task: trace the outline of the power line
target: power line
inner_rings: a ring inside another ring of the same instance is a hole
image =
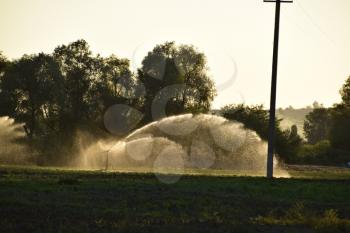
[[[334,46],[337,47],[337,46],[334,40],[322,29],[318,23],[316,23],[316,22],[311,15],[300,2],[301,1],[296,1],[297,5],[302,11],[309,20],[320,33]]]

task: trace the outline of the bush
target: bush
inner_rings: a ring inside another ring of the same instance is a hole
[[[331,146],[329,141],[328,140],[324,140],[319,142],[314,145],[306,144],[300,147],[300,148],[295,159],[297,163],[308,164],[312,163],[313,164],[324,164],[328,163],[330,158]]]
[[[317,143],[313,145],[306,144],[300,147],[295,158],[294,163],[303,164],[326,165],[345,165],[350,159],[350,152],[342,150],[332,148],[331,144],[328,140],[324,140]]]
[[[268,141],[269,125],[269,111],[265,109],[263,105],[249,106],[241,104],[237,105],[228,105],[224,107],[220,110],[220,114],[224,117],[229,120],[237,121],[243,123],[246,128],[253,130],[264,140]],[[280,126],[280,119],[276,119],[275,124],[275,150],[278,155],[284,162],[289,163],[293,161],[301,144],[302,140],[298,134],[298,130],[296,126],[292,126],[290,130],[282,130]]]

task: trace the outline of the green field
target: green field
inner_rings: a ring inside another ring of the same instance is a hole
[[[76,171],[67,169],[0,166],[0,232],[144,232],[284,232],[350,232],[350,169],[315,167],[302,167],[296,166],[287,168],[291,178],[281,178],[270,180],[260,177],[244,177],[228,171],[218,171],[212,174],[197,172],[182,176],[179,182],[170,185],[160,182],[153,173],[136,173],[93,171]]]

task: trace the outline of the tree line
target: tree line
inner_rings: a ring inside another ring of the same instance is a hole
[[[314,103],[310,112],[306,115],[303,126],[304,134],[304,139],[299,135],[297,126],[293,125],[289,130],[282,130],[280,124],[283,119],[276,119],[276,152],[285,162],[299,164],[340,165],[345,165],[350,162],[350,76],[341,89],[340,94],[343,102],[335,104],[329,108],[324,107],[322,104]],[[243,122],[245,126],[256,131],[260,137],[266,140],[268,139],[268,126],[269,112],[261,105],[256,106],[234,105],[228,105],[221,109],[222,115],[229,119]]]
[[[338,163],[341,162],[350,162],[350,85],[350,76],[345,82],[340,91],[342,101],[333,105],[332,107],[327,108],[323,106],[320,106],[307,115],[304,124],[304,130],[307,141],[310,145],[305,154],[307,159],[311,160],[314,158],[320,158],[320,160],[326,162],[330,160]],[[318,151],[318,154],[308,153],[312,148],[316,148],[315,151]]]
[[[56,161],[58,154],[69,156],[76,147],[74,144],[75,132],[79,130],[93,131],[94,134],[105,134],[107,130],[103,120],[104,114],[109,107],[118,104],[127,106],[142,113],[142,118],[136,127],[146,124],[154,120],[152,114],[152,104],[156,98],[167,95],[169,91],[166,87],[181,84],[183,88],[176,90],[176,93],[166,100],[165,113],[169,115],[184,113],[204,113],[209,111],[213,99],[216,94],[215,86],[208,73],[205,55],[191,45],[176,45],[173,41],[158,45],[146,55],[140,68],[135,72],[130,71],[130,60],[113,55],[106,57],[93,54],[85,40],[78,40],[67,45],[57,46],[51,54],[42,53],[29,55],[23,55],[20,59],[9,60],[0,53],[0,116],[8,116],[23,124],[28,139],[28,143],[42,154],[43,161]],[[120,137],[127,132],[120,132]]]
[[[155,114],[154,105],[164,105],[162,110],[166,116],[188,113],[208,113],[216,93],[215,86],[209,74],[205,55],[191,45],[178,45],[172,42],[157,45],[145,56],[139,69],[135,72],[130,70],[130,60],[113,55],[104,58],[98,54],[94,55],[85,40],[79,40],[65,45],[57,46],[51,54],[42,53],[23,56],[17,59],[10,60],[0,53],[0,116],[8,116],[23,124],[27,139],[26,143],[40,155],[37,163],[64,163],[78,148],[76,141],[76,131],[83,131],[99,137],[106,137],[112,133],[118,137],[124,136],[131,130],[144,125],[162,116],[162,114]],[[282,119],[276,119],[276,152],[286,163],[339,164],[350,160],[350,77],[341,90],[342,102],[327,109],[318,104],[306,117],[304,124],[305,140],[299,135],[297,126],[293,126],[289,129],[283,130],[280,125]],[[224,106],[219,112],[225,118],[242,122],[246,127],[255,131],[263,139],[267,140],[269,112],[262,106],[233,105]],[[141,117],[132,128],[111,130],[106,127],[104,116],[110,107],[116,105],[129,106],[117,114],[123,114],[126,119],[131,118],[129,109],[139,112]]]

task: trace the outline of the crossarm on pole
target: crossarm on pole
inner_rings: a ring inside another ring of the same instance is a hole
[[[285,3],[293,3],[293,0],[281,0],[278,2]],[[264,0],[264,2],[270,2],[275,3],[279,0]]]

